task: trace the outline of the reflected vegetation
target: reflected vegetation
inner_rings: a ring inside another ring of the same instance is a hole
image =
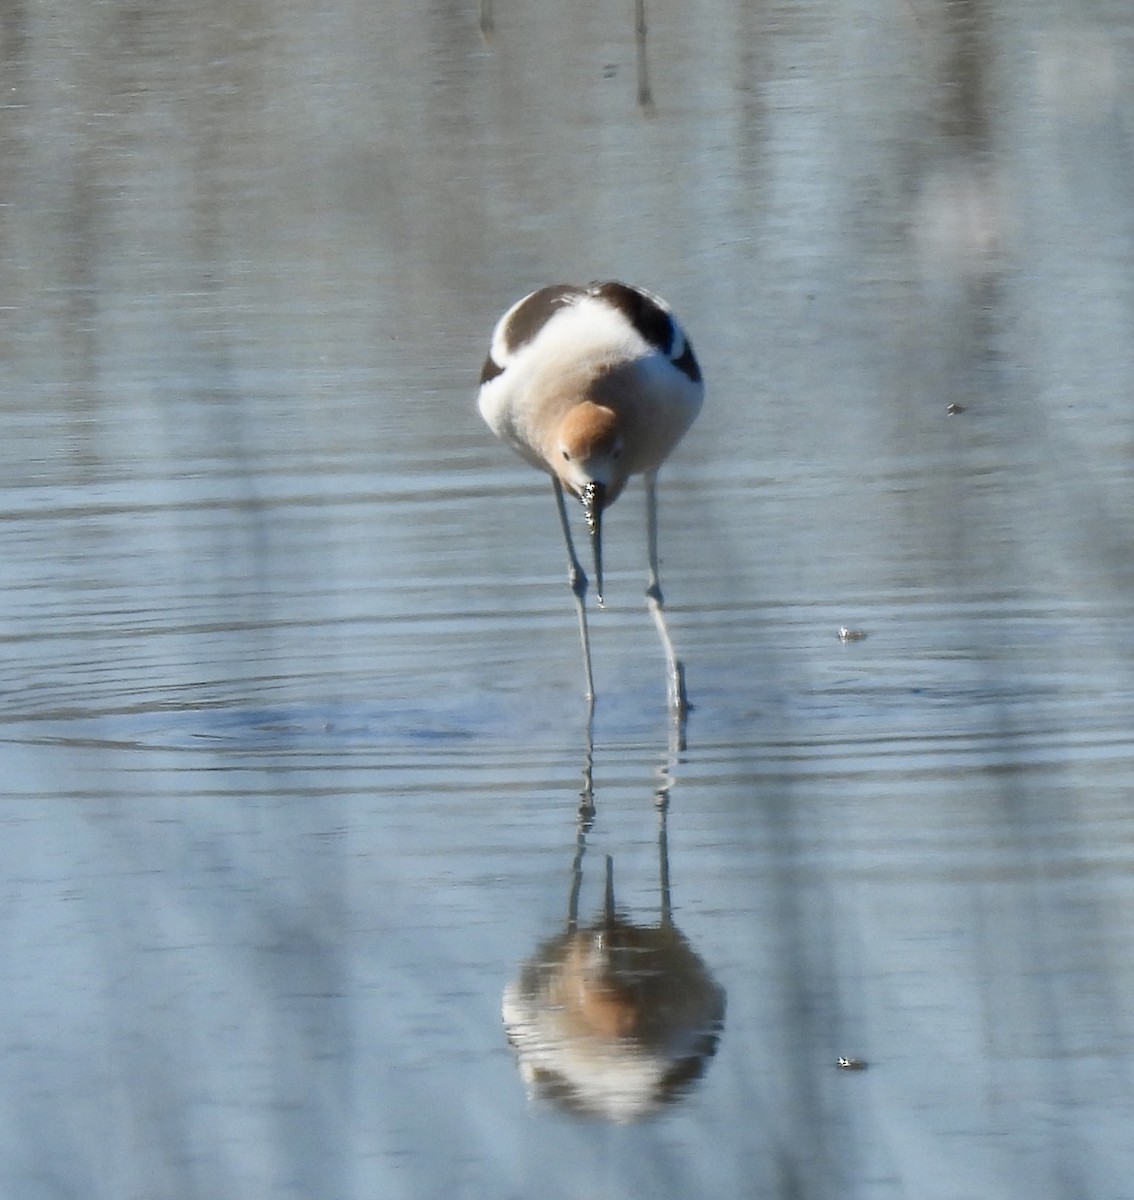
[[[504,991],[502,1013],[508,1039],[516,1052],[519,1069],[533,1099],[546,1100],[567,1111],[622,1123],[648,1117],[687,1094],[714,1056],[725,1017],[725,992],[673,921],[668,852],[667,821],[671,781],[667,766],[655,795],[660,905],[657,924],[638,924],[617,907],[613,856],[606,854],[604,904],[597,918],[581,926],[578,913],[587,843],[595,815],[589,732],[565,929],[541,944]]]
[[[644,112],[652,113],[654,109],[653,95],[649,79],[647,44],[647,28],[645,0],[635,0],[635,25],[637,88],[637,103]]]

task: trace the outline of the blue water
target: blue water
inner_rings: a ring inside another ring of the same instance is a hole
[[[9,90],[0,150],[5,435],[0,446],[0,870],[4,903],[0,1195],[18,1197],[760,1197],[1123,1199],[1134,1167],[1134,985],[1130,934],[1134,697],[1131,122],[1129,14],[1066,4],[862,3],[647,7],[652,111],[639,110],[631,12],[495,8],[495,34],[483,40],[475,11],[305,6],[134,10],[119,4],[12,10],[0,44]],[[660,478],[662,581],[694,708],[679,746],[666,715],[664,664],[645,606],[644,500],[635,484],[606,517],[607,609],[591,613],[598,706],[587,743],[577,636],[551,489],[484,429],[472,401],[489,331],[502,308],[539,283],[621,275],[664,293],[689,329],[709,383],[705,411]],[[641,931],[663,925],[663,849],[674,925],[728,1002],[702,1075],[640,1122],[587,1119],[530,1095],[500,1013],[505,990],[565,929],[601,919],[608,855],[623,917]]]

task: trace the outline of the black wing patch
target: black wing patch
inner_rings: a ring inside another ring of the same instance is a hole
[[[647,295],[635,288],[621,282],[608,281],[590,284],[588,293],[620,311],[646,341],[660,351],[668,355],[671,349],[674,333],[671,315]]]
[[[584,294],[584,290],[574,285],[561,284],[546,287],[532,293],[523,300],[510,315],[503,333],[504,346],[509,355],[514,354],[519,348],[533,340],[548,321],[559,309],[573,303],[578,296]],[[497,367],[495,373],[499,373],[503,368]]]
[[[686,336],[682,354],[676,359],[672,359],[674,367],[684,374],[694,383],[700,383],[702,378],[700,369],[691,344]]]
[[[638,289],[620,282],[606,281],[591,284],[587,290],[589,294],[602,300],[622,313],[647,343],[671,358],[673,365],[695,383],[701,382],[701,373],[691,345],[677,325],[671,313],[657,303],[652,297]],[[674,351],[680,347],[679,357],[673,358]]]
[[[482,386],[498,376],[504,371],[504,367],[497,363],[490,353],[484,363],[480,377],[480,385]]]

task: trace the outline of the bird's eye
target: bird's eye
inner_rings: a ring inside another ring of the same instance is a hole
[[[616,461],[620,459],[622,455],[622,447],[618,446],[614,448],[612,454],[612,458]]]
[[[571,461],[571,455],[567,449],[562,449],[561,452],[564,461]]]

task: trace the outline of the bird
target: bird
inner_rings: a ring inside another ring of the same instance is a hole
[[[677,659],[665,619],[657,552],[657,473],[699,414],[705,393],[702,375],[692,344],[667,302],[642,287],[610,280],[585,285],[557,284],[535,290],[512,305],[496,323],[479,381],[478,408],[489,428],[527,462],[550,475],[568,557],[568,578],[575,602],[583,654],[587,713],[593,715],[595,694],[585,600],[589,583],[575,550],[565,497],[567,493],[581,502],[591,543],[598,605],[603,606],[602,516],[635,474],[644,476],[649,570],[646,599],[666,657],[668,705],[674,718],[683,723],[689,709],[683,664]]]

